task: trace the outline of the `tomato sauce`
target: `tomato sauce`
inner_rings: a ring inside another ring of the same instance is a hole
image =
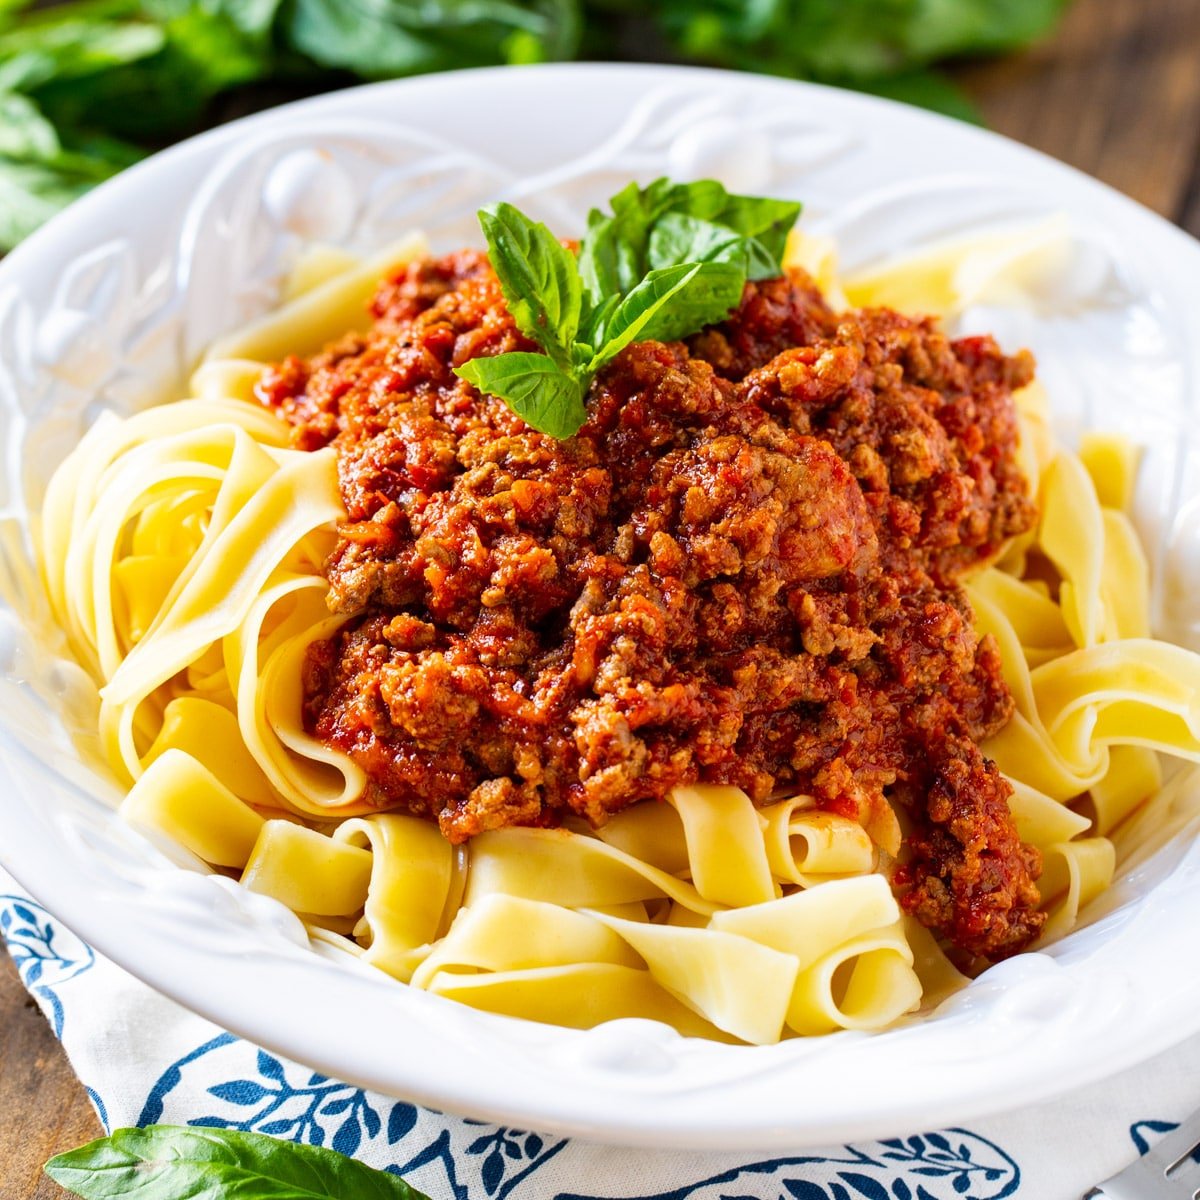
[[[834,313],[802,272],[750,285],[730,319],[679,344],[633,344],[592,383],[586,425],[566,442],[532,431],[497,398],[481,395],[452,371],[475,355],[537,349],[515,329],[485,257],[468,251],[411,265],[380,286],[369,333],[349,336],[309,362],[290,358],[263,376],[258,395],[293,425],[296,446],[335,445],[348,518],[327,568],[331,607],[351,617],[336,637],[315,647],[307,662],[305,712],[310,731],[363,766],[372,804],[431,818],[454,843],[505,825],[552,825],[575,813],[598,825],[623,808],[696,780],[738,785],[760,804],[783,791],[811,793],[824,808],[865,821],[890,803],[910,830],[895,883],[904,908],[969,955],[998,959],[1025,947],[1039,931],[1037,851],[1020,843],[1008,808],[1009,786],[977,746],[1012,715],[994,642],[978,638],[960,581],[1035,521],[1018,465],[1012,391],[1033,377],[1029,355],[1005,356],[989,337],[950,341],[933,322],[882,310]]]

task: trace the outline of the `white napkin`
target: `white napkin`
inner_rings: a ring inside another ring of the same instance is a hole
[[[1200,1104],[1200,1038],[1112,1080],[1045,1105],[960,1128],[777,1155],[634,1150],[596,1145],[471,1121],[340,1083],[264,1051],[188,1012],[97,954],[0,871],[0,929],[25,984],[51,1023],[107,1128],[156,1123],[226,1126],[331,1147],[397,1173],[436,1200],[840,1200],[1077,1200],[1091,1186],[1120,1169]]]

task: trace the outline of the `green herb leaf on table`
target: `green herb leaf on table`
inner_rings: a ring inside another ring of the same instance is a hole
[[[14,246],[71,201],[83,195],[98,180],[94,174],[79,176],[39,162],[14,162],[0,158],[0,248]]]
[[[716,180],[677,184],[664,177],[643,188],[633,182],[610,199],[611,215],[593,209],[577,255],[511,204],[500,203],[480,211],[479,218],[501,289],[517,328],[546,352],[542,354],[519,352],[472,360],[455,371],[479,390],[500,397],[533,428],[560,439],[574,435],[586,420],[585,394],[595,373],[635,340],[676,340],[724,318],[739,303],[746,281],[780,275],[787,236],[802,207],[796,202],[731,194]]]
[[[264,1135],[220,1128],[195,1128],[162,1125],[118,1130],[106,1137],[51,1159],[44,1170],[63,1187],[88,1200],[213,1200],[225,1196],[246,1200],[428,1200],[397,1176],[379,1171],[329,1149],[281,1141]]]
[[[67,5],[60,9],[51,9],[23,16],[19,25],[7,30],[0,26],[0,89],[30,93],[46,85],[61,85],[106,72],[149,58],[161,51],[167,42],[163,28],[149,22],[108,19],[101,15],[84,16],[77,5]]]
[[[286,41],[296,50],[325,67],[346,70],[366,79],[382,79],[432,71],[506,63],[523,63],[574,58],[579,47],[580,15],[577,0],[542,0],[520,3],[509,0],[435,0],[422,4],[393,2],[389,0],[290,0],[281,23]]]
[[[0,212],[1,251],[68,201],[128,162],[229,115],[359,79],[381,79],[467,66],[629,56],[702,63],[861,88],[972,119],[979,117],[956,87],[926,68],[951,56],[1009,51],[1047,33],[1068,2],[1062,0],[845,0],[798,4],[780,0],[663,0],[649,7],[624,0],[327,0],[71,0],[34,4],[33,0],[0,0],[0,94],[18,94],[35,105],[73,161],[53,164],[46,153],[0,151],[0,166],[38,163],[37,184],[30,187],[28,169],[10,174],[4,193],[20,195],[19,212]],[[717,223],[761,243],[767,254],[745,247],[750,279],[758,278],[790,223],[784,211],[771,223],[772,201],[728,196],[718,183],[677,185],[662,181],[645,190],[632,186],[614,198],[612,215],[595,214],[596,226],[579,262],[594,308],[635,288],[649,270],[692,260],[667,261],[662,246],[650,255],[650,230],[667,214]]]
[[[694,0],[663,0],[656,8],[657,23],[671,51],[685,59],[719,66],[856,87],[868,86],[944,59],[970,54],[994,54],[1026,45],[1052,29],[1069,0],[888,0],[843,0],[793,4],[783,0],[724,0],[706,5]]]
[[[0,92],[0,155],[16,159],[49,160],[59,154],[61,147],[56,130],[31,100],[21,94]]]

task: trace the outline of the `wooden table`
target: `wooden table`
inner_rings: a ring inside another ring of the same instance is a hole
[[[1101,178],[1200,237],[1200,0],[1076,0],[1056,37],[1024,55],[955,69],[956,78],[976,99],[992,128],[1036,147]],[[65,1195],[39,1173],[45,1158],[99,1135],[99,1125],[52,1034],[20,985],[10,959],[0,953],[0,1192],[6,1200],[47,1200]]]

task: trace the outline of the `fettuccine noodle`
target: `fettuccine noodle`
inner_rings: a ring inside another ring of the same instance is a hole
[[[902,915],[885,876],[899,839],[790,796],[760,810],[736,787],[677,787],[668,805],[640,804],[599,828],[501,828],[455,849],[430,822],[364,805],[362,770],[304,730],[301,675],[307,647],[333,633],[321,570],[342,513],[334,451],[291,451],[286,428],[250,395],[265,360],[314,349],[355,323],[377,277],[421,248],[413,241],[365,264],[331,251],[308,256],[288,284],[286,306],[215,348],[193,378],[192,399],[97,423],[55,476],[45,503],[41,549],[45,587],[74,652],[100,684],[102,741],[113,768],[130,788],[122,814],[299,913],[318,937],[343,945],[400,981],[491,1012],[583,1028],[626,1016],[663,1021],[685,1035],[766,1045],[788,1036],[884,1028],[965,983],[926,931]],[[1021,837],[1042,850],[1045,939],[1063,936],[1114,876],[1112,832],[1161,785],[1160,753],[1200,762],[1200,657],[1149,637],[1149,569],[1127,512],[1137,460],[1127,443],[1093,433],[1075,454],[1052,441],[1044,395],[1036,384],[1020,395],[1025,468],[1036,490],[1041,524],[967,585],[980,630],[996,637],[1017,715],[984,749],[1015,784],[1012,808]],[[950,247],[845,282],[849,302],[948,312],[995,287],[1008,295],[1061,231],[1046,227]],[[841,295],[829,245],[800,240],[793,249],[834,297]]]

